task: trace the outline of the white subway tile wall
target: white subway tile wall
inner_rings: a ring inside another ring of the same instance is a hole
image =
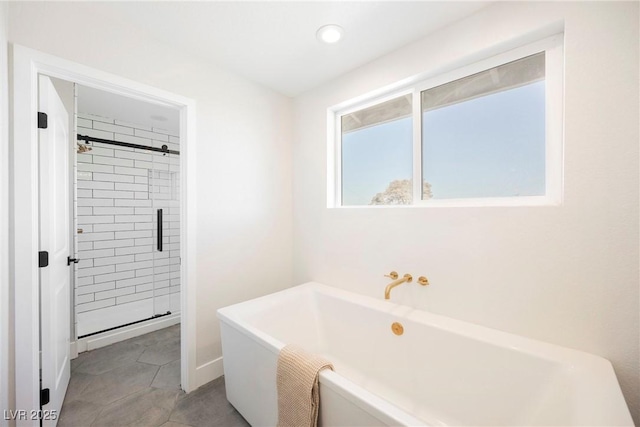
[[[75,296],[76,334],[81,336],[171,311],[176,312],[180,310],[179,159],[177,155],[91,142],[91,150],[77,155],[76,181],[76,257],[81,260],[76,266]],[[171,150],[180,150],[179,137],[167,131],[91,115],[78,113],[77,118],[77,130],[78,134],[154,147],[165,145]],[[163,251],[157,251],[157,209],[163,210]]]

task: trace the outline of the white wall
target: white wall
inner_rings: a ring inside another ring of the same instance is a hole
[[[198,184],[197,299],[197,365],[204,365],[221,357],[219,329],[215,313],[219,307],[275,291],[291,285],[292,210],[291,191],[291,103],[290,99],[234,75],[213,64],[206,63],[148,39],[135,28],[94,15],[88,3],[16,3],[9,4],[9,41],[195,99],[197,103],[198,154],[197,175]]]
[[[9,393],[10,381],[9,358],[9,346],[10,317],[9,308],[9,274],[8,269],[9,261],[8,244],[9,240],[8,231],[8,207],[9,203],[8,186],[8,143],[9,139],[8,126],[8,56],[7,51],[8,29],[8,6],[6,2],[0,2],[0,411],[10,407]],[[3,416],[0,420],[0,426],[9,425]]]
[[[640,423],[638,232],[638,174],[639,106],[638,3],[579,2],[571,3],[510,2],[497,4],[296,98],[294,109],[294,283],[312,280],[382,298],[389,270],[427,276],[432,284],[426,288],[413,284],[395,288],[391,299],[463,320],[597,354],[611,360],[636,423]],[[561,207],[326,209],[327,108],[392,83],[461,60],[496,45],[563,20],[565,28],[566,83],[565,92],[565,198]]]

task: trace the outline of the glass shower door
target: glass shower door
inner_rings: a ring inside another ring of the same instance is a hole
[[[174,295],[179,288],[179,158],[175,151],[166,148],[164,152],[153,152],[153,166],[149,171],[149,184],[150,196],[152,200],[154,249],[153,254],[153,294],[154,316],[172,314],[179,311],[179,293]]]
[[[168,233],[169,240],[168,244],[169,256],[169,270],[170,288],[169,301],[171,312],[180,312],[181,264],[180,250],[181,246],[180,237],[180,228],[181,224],[180,209],[180,190],[181,186],[180,182],[180,163],[179,146],[171,144],[175,152],[168,154],[169,160],[169,171],[171,174],[171,199],[169,200]]]

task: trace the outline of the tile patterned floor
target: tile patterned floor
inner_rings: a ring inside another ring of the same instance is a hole
[[[219,378],[186,395],[180,388],[180,333],[179,324],[171,327],[137,337],[98,349],[83,353],[71,362],[71,378],[58,423],[59,427],[74,426],[80,427],[97,426],[161,426],[165,427],[204,426],[248,426],[248,424],[226,399],[224,378]]]

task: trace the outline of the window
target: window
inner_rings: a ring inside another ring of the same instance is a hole
[[[424,79],[399,91],[371,101],[333,110],[336,129],[335,158],[336,168],[332,206],[412,205],[419,206],[544,205],[560,203],[562,158],[562,36],[555,37],[428,79]]]
[[[404,95],[346,115],[341,116],[342,148],[342,206],[377,204],[412,204],[412,170],[413,140],[412,99],[411,95]],[[394,185],[399,188],[388,190]]]

